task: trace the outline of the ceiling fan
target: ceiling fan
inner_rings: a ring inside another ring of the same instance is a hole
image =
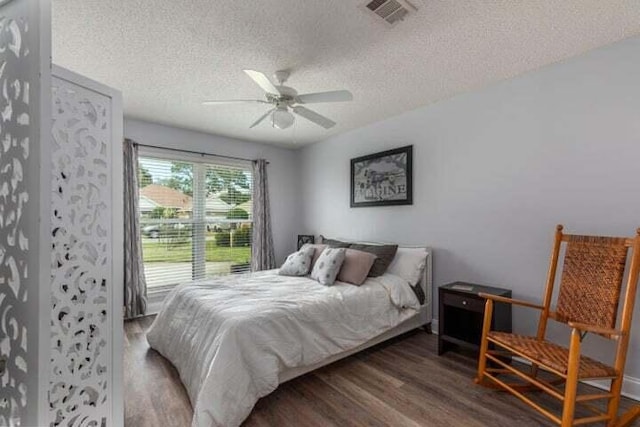
[[[305,104],[352,101],[353,95],[347,90],[342,90],[303,94],[299,95],[295,89],[284,85],[290,74],[287,70],[278,71],[273,75],[279,85],[274,85],[264,73],[252,70],[243,71],[264,90],[266,100],[228,100],[206,101],[202,103],[206,105],[232,104],[245,103],[258,103],[269,104],[274,106],[249,127],[253,128],[269,117],[274,128],[285,129],[293,125],[295,118],[294,113],[326,129],[335,126],[336,122],[299,104]]]

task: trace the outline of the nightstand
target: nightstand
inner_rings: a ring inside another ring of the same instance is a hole
[[[482,331],[485,304],[485,300],[477,294],[484,293],[511,298],[512,292],[507,289],[462,282],[455,282],[439,287],[439,320],[438,353],[440,355],[456,346],[478,352]],[[512,313],[510,304],[496,303],[494,307],[491,330],[506,332],[512,332]]]

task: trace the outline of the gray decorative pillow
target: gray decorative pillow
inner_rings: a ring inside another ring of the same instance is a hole
[[[350,242],[346,242],[334,239],[330,239],[325,237],[322,235],[320,235],[321,243],[330,247],[341,248],[349,248],[351,244]]]
[[[345,254],[346,250],[343,248],[333,248],[329,247],[324,249],[315,264],[311,273],[311,278],[317,281],[321,284],[328,286],[332,285],[336,279],[345,258]]]
[[[362,251],[371,253],[377,256],[375,261],[369,272],[369,277],[378,277],[384,274],[395,256],[399,245],[381,245],[359,244],[351,244],[350,249]]]
[[[312,264],[311,263],[315,250],[313,247],[302,248],[302,249],[289,255],[281,267],[278,273],[279,275],[290,276],[303,276],[308,274]]]

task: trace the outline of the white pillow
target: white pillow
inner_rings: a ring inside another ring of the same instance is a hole
[[[345,248],[333,248],[329,247],[324,249],[313,267],[311,274],[311,279],[318,281],[321,285],[330,286],[334,283],[344,261],[346,252]]]
[[[289,255],[281,267],[278,273],[279,275],[288,276],[303,276],[308,274],[311,267],[311,263],[315,250],[313,247],[303,248],[302,249]]]
[[[303,249],[310,248],[308,247],[314,248],[314,253],[312,257],[312,261],[311,268],[312,269],[323,250],[329,246],[322,244],[311,244],[307,243],[302,246],[301,250]]]
[[[411,286],[415,286],[420,280],[424,269],[426,265],[427,256],[429,255],[425,248],[407,248],[399,247],[394,258],[386,271],[400,277],[408,281]]]

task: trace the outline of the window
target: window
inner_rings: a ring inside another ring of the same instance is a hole
[[[142,236],[142,250],[147,286],[151,288],[163,287],[222,274],[249,272],[251,254],[252,206],[252,181],[250,163],[230,164],[213,161],[195,161],[188,158],[173,158],[167,153],[158,153],[147,156],[142,153],[139,159],[140,221]]]

